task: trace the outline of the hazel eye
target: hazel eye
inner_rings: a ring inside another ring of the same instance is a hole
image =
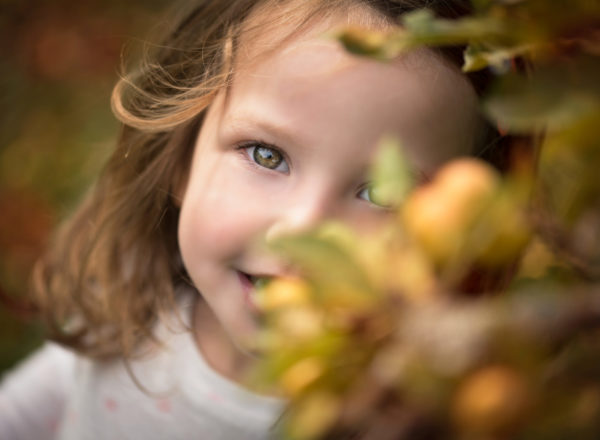
[[[288,164],[280,151],[274,148],[259,144],[246,147],[245,148],[250,158],[258,165],[265,168],[285,173],[289,171]]]

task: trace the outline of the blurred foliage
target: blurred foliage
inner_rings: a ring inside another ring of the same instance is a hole
[[[41,332],[28,305],[23,300],[28,288],[29,273],[56,223],[67,214],[97,174],[116,137],[117,124],[110,111],[110,91],[117,78],[122,47],[149,26],[159,10],[168,3],[163,0],[120,2],[113,0],[52,1],[42,0],[17,1],[3,0],[0,12],[0,98],[3,110],[0,120],[0,250],[0,373],[41,342]]]
[[[497,79],[481,103],[487,115],[511,140],[512,166],[504,176],[478,159],[457,159],[440,169],[431,181],[410,191],[403,159],[389,153],[389,140],[374,173],[386,190],[396,188],[403,196],[396,198],[385,196],[397,212],[387,229],[363,237],[339,224],[327,224],[310,233],[280,239],[273,247],[297,266],[303,277],[262,281],[258,299],[266,326],[257,344],[265,354],[252,380],[280,389],[290,400],[280,431],[285,439],[557,439],[595,439],[600,438],[600,178],[600,19],[600,2],[589,0],[477,0],[472,16],[454,21],[438,19],[426,10],[404,15],[402,28],[387,34],[350,28],[338,36],[349,51],[383,60],[419,46],[466,45],[464,71],[490,69]],[[535,154],[527,154],[527,144],[537,146]]]

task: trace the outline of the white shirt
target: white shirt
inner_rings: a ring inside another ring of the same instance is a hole
[[[253,393],[215,372],[205,361],[198,350],[191,334],[175,318],[159,325],[156,333],[165,346],[142,359],[130,361],[133,376],[145,390],[135,383],[122,360],[102,363],[84,358],[53,343],[47,343],[5,378],[0,386],[0,440],[140,440],[168,439],[237,440],[257,440],[270,438],[270,432],[283,408],[282,400]],[[182,307],[182,319],[188,319],[191,315],[190,305]]]

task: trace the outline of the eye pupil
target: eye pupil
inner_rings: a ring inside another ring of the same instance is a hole
[[[253,153],[253,158],[258,164],[262,166],[270,169],[274,169],[278,167],[282,161],[282,155],[277,151],[273,149],[266,147],[255,147]]]

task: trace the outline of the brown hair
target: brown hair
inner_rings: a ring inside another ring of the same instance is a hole
[[[157,318],[174,307],[176,286],[187,281],[177,245],[178,203],[174,197],[175,189],[185,183],[194,143],[205,111],[218,91],[224,87],[231,76],[232,60],[244,23],[255,8],[301,3],[304,17],[298,24],[299,29],[312,18],[321,17],[328,11],[339,11],[354,5],[365,5],[392,25],[400,14],[426,6],[442,17],[453,18],[469,13],[469,0],[314,0],[299,2],[280,0],[197,0],[162,42],[146,55],[138,69],[123,77],[115,87],[112,99],[114,112],[122,123],[121,132],[114,152],[95,186],[72,216],[58,232],[52,245],[34,271],[34,294],[49,328],[51,337],[88,355],[100,358],[123,354],[128,356],[141,340],[152,338],[152,327]],[[450,49],[443,52],[447,58],[456,61],[458,51]],[[290,9],[286,8],[285,17],[289,19]]]

